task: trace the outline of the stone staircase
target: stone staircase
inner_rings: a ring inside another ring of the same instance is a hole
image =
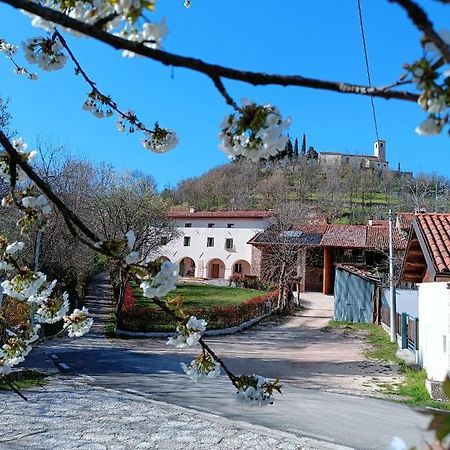
[[[90,315],[94,318],[94,323],[89,334],[104,335],[104,330],[106,323],[110,320],[114,310],[114,304],[113,289],[110,283],[110,278],[108,272],[102,272],[93,277],[87,287],[83,305],[89,309]]]

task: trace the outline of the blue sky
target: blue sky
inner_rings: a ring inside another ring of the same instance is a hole
[[[74,154],[97,162],[107,161],[119,169],[139,170],[154,176],[160,188],[188,177],[199,175],[228,160],[218,148],[219,124],[225,115],[231,112],[208,78],[185,69],[175,68],[172,76],[170,68],[142,58],[124,59],[118,52],[90,39],[69,37],[72,49],[89,75],[96,81],[100,90],[111,95],[123,109],[133,109],[148,126],[158,120],[162,126],[175,129],[180,139],[179,146],[168,154],[159,155],[148,152],[141,146],[138,136],[117,133],[114,119],[98,119],[80,109],[89,89],[80,77],[75,77],[70,63],[61,71],[40,74],[40,80],[32,82],[13,74],[9,61],[0,58],[0,95],[11,99],[14,127],[32,145],[40,138],[65,146]],[[165,50],[236,68],[313,77],[365,84],[366,80],[356,0],[315,2],[295,0],[278,2],[262,0],[193,0],[191,9],[184,8],[181,0],[160,1],[153,18],[159,21],[165,15],[170,31],[164,43]],[[308,143],[320,151],[343,151],[351,153],[371,153],[375,136],[369,98],[291,87],[253,87],[243,83],[223,80],[231,95],[237,100],[246,97],[259,102],[271,102],[292,119],[290,135],[301,137],[305,132]],[[413,130],[425,116],[415,103],[375,99],[380,138],[387,140],[387,158],[395,169],[400,161],[403,170],[436,172],[450,176],[449,137],[418,137]],[[373,84],[382,85],[395,81],[402,72],[402,64],[420,56],[419,34],[399,7],[386,1],[362,1]],[[13,43],[41,34],[41,30],[30,27],[30,19],[6,5],[0,4],[1,37]],[[430,0],[420,2],[427,10],[437,29],[448,27],[450,8]]]

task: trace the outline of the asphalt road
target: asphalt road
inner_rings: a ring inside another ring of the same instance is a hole
[[[127,343],[126,348],[102,347],[84,349],[79,345],[72,347],[70,343],[53,349],[60,361],[68,365],[67,376],[83,376],[87,383],[119,390],[137,392],[150,398],[223,416],[227,418],[260,425],[357,449],[385,449],[393,436],[401,436],[409,445],[420,444],[424,437],[432,438],[425,430],[429,419],[406,406],[400,404],[372,398],[333,393],[315,389],[307,389],[285,385],[282,397],[278,397],[274,405],[263,408],[245,408],[233,399],[234,389],[224,376],[205,385],[193,383],[183,375],[179,363],[191,360],[188,355],[152,353],[149,341],[135,340]],[[146,347],[141,352],[138,347]]]
[[[59,362],[67,365],[65,377],[83,379],[86,383],[122,391],[131,391],[150,398],[248,423],[288,432],[355,449],[386,449],[393,436],[401,436],[409,446],[420,445],[424,437],[431,440],[432,436],[426,429],[429,419],[405,405],[369,397],[347,394],[363,392],[374,377],[381,381],[386,372],[388,382],[393,379],[392,369],[366,360],[362,352],[365,340],[361,337],[326,331],[326,326],[332,314],[332,301],[326,297],[311,297],[307,310],[302,314],[279,326],[258,327],[236,335],[207,339],[235,373],[255,373],[270,377],[279,376],[285,385],[282,396],[277,396],[274,404],[263,408],[251,408],[243,406],[234,399],[235,389],[224,376],[203,385],[191,382],[182,372],[180,362],[190,362],[196,351],[176,350],[165,345],[165,340],[107,340],[102,334],[102,314],[106,308],[103,304],[95,305],[107,297],[97,289],[92,292],[89,305],[99,316],[93,331],[81,339],[55,341],[47,349],[56,354]],[[329,391],[339,389],[346,394]]]

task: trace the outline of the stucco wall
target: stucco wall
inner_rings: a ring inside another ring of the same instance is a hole
[[[180,236],[166,245],[160,248],[158,256],[164,256],[178,265],[183,258],[190,257],[195,263],[195,276],[207,278],[211,275],[208,270],[212,260],[219,259],[223,262],[224,270],[220,272],[220,277],[228,278],[232,275],[234,264],[241,260],[245,261],[251,265],[251,274],[260,275],[252,265],[252,246],[246,243],[256,234],[268,227],[269,221],[265,219],[210,218],[208,219],[184,218],[173,221],[180,232]],[[227,237],[233,239],[233,249],[224,248]],[[207,247],[207,238],[214,238],[214,246]],[[184,246],[184,237],[190,237],[190,246]],[[185,223],[191,223],[192,227],[186,227]],[[227,224],[233,224],[233,228],[227,228]],[[214,224],[213,228],[208,228],[208,224]]]
[[[419,285],[419,363],[427,372],[428,379],[435,381],[443,381],[448,373],[450,366],[449,337],[450,292],[447,282],[435,282],[433,283],[423,283]]]

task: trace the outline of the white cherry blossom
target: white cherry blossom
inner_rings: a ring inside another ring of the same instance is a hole
[[[175,132],[164,128],[160,128],[156,123],[155,128],[152,132],[145,132],[145,136],[142,142],[143,146],[147,149],[156,153],[163,153],[168,151],[172,149],[177,146],[179,141]]]
[[[220,376],[220,366],[217,362],[213,361],[209,355],[201,355],[193,360],[192,360],[190,364],[181,363],[182,369],[185,373],[192,381],[196,382],[200,382],[210,380],[216,378]]]
[[[93,323],[93,319],[88,316],[88,309],[84,307],[81,309],[75,309],[69,316],[65,316],[64,320],[67,325],[68,337],[80,337],[87,333],[90,329]]]
[[[198,319],[194,316],[191,316],[186,324],[182,326],[178,326],[176,330],[178,332],[168,340],[165,344],[173,346],[177,348],[186,348],[196,346],[202,334],[206,329],[207,322],[202,319]]]
[[[19,251],[22,251],[26,243],[17,241],[13,243],[8,245],[6,248],[5,253],[8,255],[12,255]]]
[[[415,130],[417,134],[422,135],[437,135],[441,132],[442,126],[432,116],[429,116],[429,117],[418,125]]]
[[[274,156],[278,153],[283,150],[288,139],[284,132],[290,124],[290,119],[283,120],[278,109],[269,104],[262,106],[257,105],[244,99],[241,111],[233,113],[225,118],[221,125],[221,131],[218,136],[221,141],[220,147],[230,158],[234,158],[238,156],[243,156],[250,159],[255,162]]]
[[[168,261],[162,263],[160,270],[156,276],[152,278],[150,277],[145,279],[140,285],[141,289],[143,289],[143,295],[148,298],[163,297],[171,291],[176,289],[175,283],[177,276],[177,269],[176,265]]]

